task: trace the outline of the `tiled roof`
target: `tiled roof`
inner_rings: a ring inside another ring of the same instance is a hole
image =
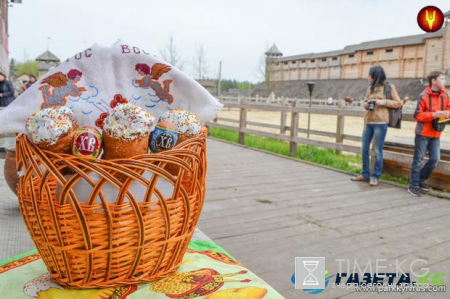
[[[273,44],[271,48],[266,52],[265,53],[266,55],[269,54],[277,56],[281,56],[282,54],[277,47],[276,44]]]
[[[377,40],[365,42],[359,44],[346,46],[343,50],[339,50],[327,52],[316,53],[312,53],[296,55],[292,56],[281,57],[276,61],[287,61],[292,60],[311,59],[336,56],[353,53],[357,51],[363,51],[372,49],[383,48],[421,44],[425,43],[425,40],[429,38],[439,37],[443,36],[444,29],[442,28],[436,32],[409,36],[386,39]]]
[[[52,61],[59,62],[60,60],[60,59],[48,50],[47,51],[43,53],[36,58],[36,61]]]

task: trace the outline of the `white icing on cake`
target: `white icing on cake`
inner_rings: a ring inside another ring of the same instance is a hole
[[[173,123],[177,129],[179,134],[184,134],[192,136],[195,136],[199,134],[201,129],[201,123],[198,117],[193,113],[189,111],[183,110],[171,110],[166,112],[160,117],[159,121],[167,121]]]
[[[133,140],[140,136],[148,134],[154,130],[155,126],[155,117],[145,110],[136,105],[129,103],[118,105],[109,112],[108,116],[104,119],[104,125],[103,129],[112,137],[120,139],[124,139]]]
[[[74,119],[74,114],[70,108],[63,106],[51,107],[43,109],[31,115],[26,121],[25,128],[28,136],[36,143],[44,141],[52,145],[56,143],[61,137],[70,131],[73,127],[72,119]]]

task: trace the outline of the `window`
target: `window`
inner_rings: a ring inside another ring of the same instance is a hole
[[[305,63],[306,63],[306,60],[303,60],[300,62]]]
[[[310,60],[311,63],[314,63],[315,61],[315,59]]]
[[[287,65],[288,63],[289,62],[284,62],[284,65]]]
[[[374,52],[372,51],[367,51],[366,54],[369,55],[373,55]]]
[[[393,51],[393,49],[386,49],[386,53],[392,53]]]
[[[322,61],[323,62],[327,61],[327,59],[325,58],[323,58]]]
[[[348,54],[350,55],[347,57],[352,58],[354,57],[354,54]]]
[[[296,61],[293,61],[290,63],[295,64],[296,64]]]
[[[276,66],[280,65],[278,64],[280,63],[276,63]]]
[[[332,59],[333,61],[337,61],[338,58],[337,57],[333,57]]]

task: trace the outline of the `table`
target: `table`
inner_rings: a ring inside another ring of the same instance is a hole
[[[52,282],[45,266],[36,249],[0,262],[0,290],[1,298],[9,299],[34,298],[48,299],[52,298],[56,299],[113,298],[121,299],[126,298],[205,298],[209,299],[228,298],[238,299],[279,298],[284,298],[259,277],[247,269],[222,248],[210,240],[198,230],[190,243],[181,265],[177,272],[163,279],[150,283],[137,286],[124,286],[100,289],[89,289],[81,290],[65,288]]]

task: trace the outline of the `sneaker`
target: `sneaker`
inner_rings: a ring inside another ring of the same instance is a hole
[[[352,177],[351,180],[354,181],[369,181],[369,179],[364,177],[363,175],[357,175],[359,176]]]
[[[431,189],[432,188],[425,183],[423,182],[419,184],[420,189],[424,191],[425,192],[427,192],[431,190]]]
[[[408,192],[412,195],[417,197],[421,197],[422,196],[420,192],[420,188],[409,187],[408,190]]]
[[[377,186],[379,182],[377,178],[372,178],[374,177],[370,178],[370,182],[369,185],[372,186]]]

